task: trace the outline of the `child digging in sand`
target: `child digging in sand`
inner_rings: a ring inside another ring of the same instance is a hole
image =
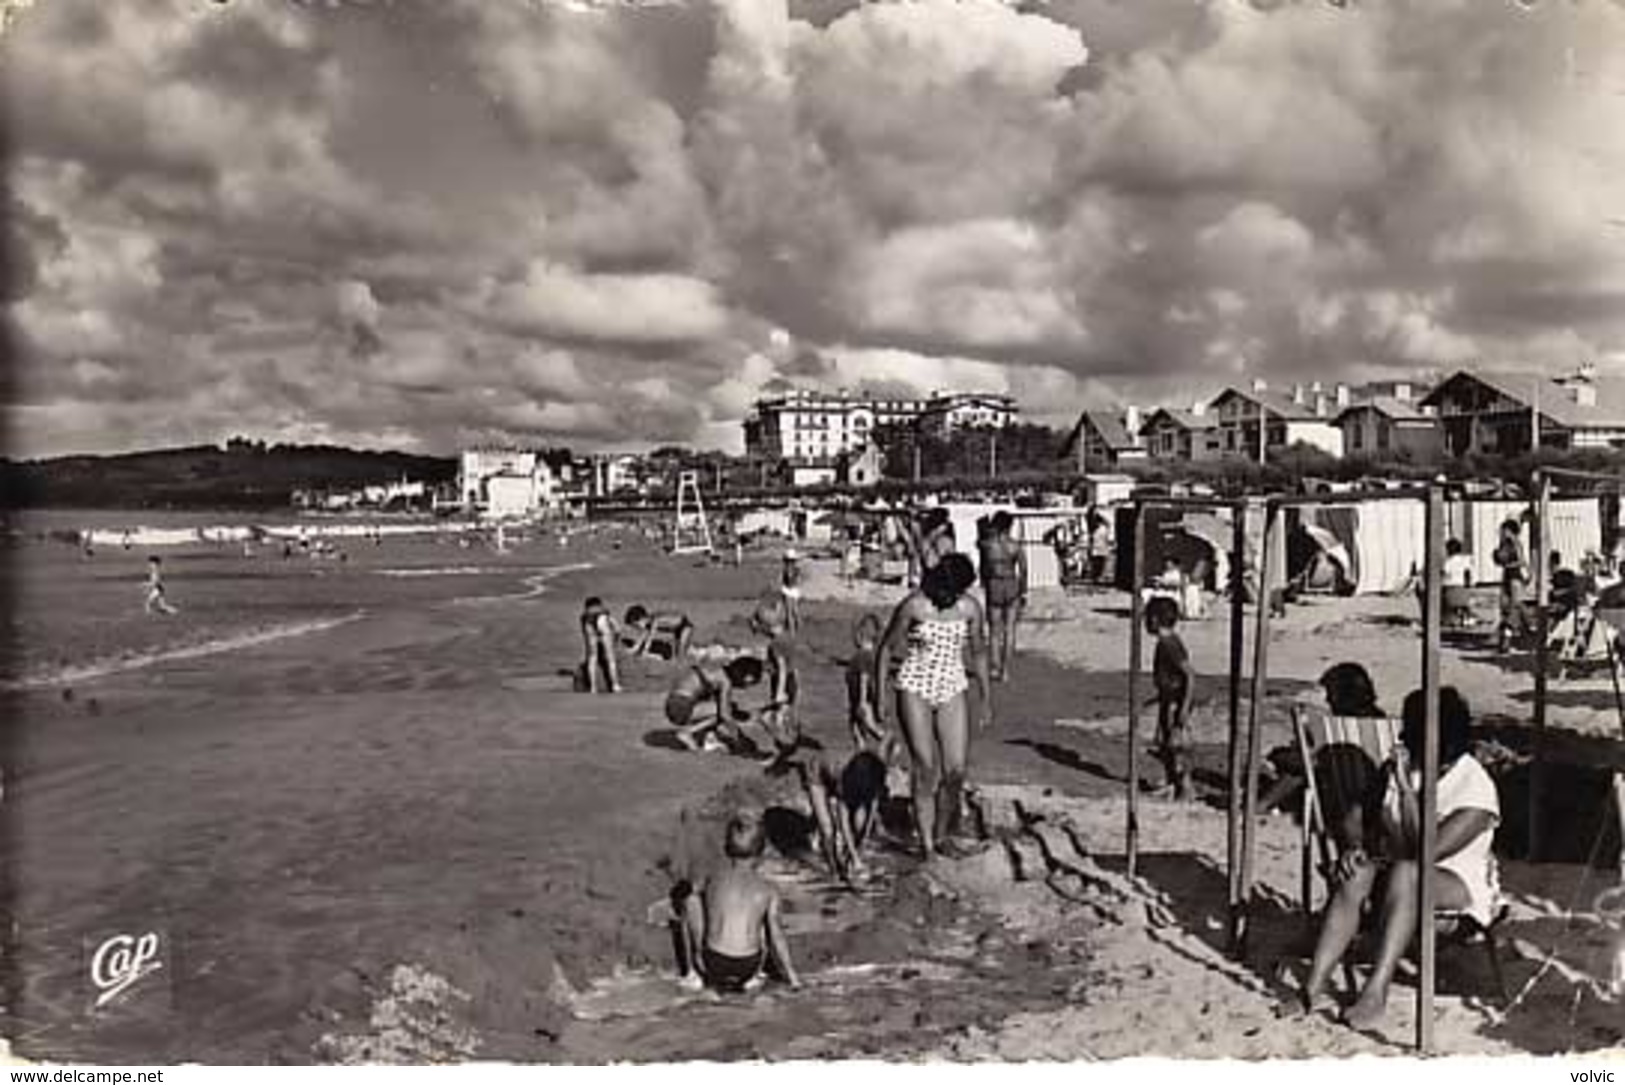
[[[684,902],[684,964],[694,969],[683,977],[690,986],[706,985],[721,993],[742,993],[760,982],[764,966],[770,963],[792,988],[800,988],[800,980],[791,961],[780,917],[781,903],[776,889],[755,869],[766,844],[761,820],[742,811],[730,820],[724,837],[725,865],[706,880],[699,893],[688,893]]]
[[[595,693],[602,692],[606,684],[610,692],[620,692],[622,688],[619,675],[617,650],[618,626],[599,597],[590,597],[585,600],[580,620],[584,649],[583,673],[585,690]]]
[[[867,868],[860,853],[878,814],[879,807],[887,794],[887,764],[893,744],[889,741],[875,748],[863,743],[844,763],[831,756],[807,754],[793,761],[817,825],[821,852],[831,875],[853,886],[867,876]]]
[[[763,668],[759,660],[749,655],[737,657],[721,667],[704,663],[692,665],[675,680],[666,700],[665,711],[667,718],[677,729],[677,739],[690,750],[711,750],[722,749],[713,733],[721,729],[737,739],[737,722],[749,716],[733,702],[733,690],[757,685],[762,680]],[[708,704],[713,710],[708,716],[696,719],[697,712]]]
[[[694,627],[693,622],[683,613],[666,611],[652,612],[641,605],[634,604],[627,609],[624,620],[629,650],[636,656],[658,656],[657,646],[664,644],[669,653],[665,657],[674,661],[688,658]]]
[[[1153,677],[1158,707],[1158,742],[1167,780],[1177,799],[1184,800],[1190,797],[1190,771],[1188,762],[1187,731],[1194,694],[1195,674],[1186,648],[1177,632],[1180,605],[1171,598],[1159,596],[1146,603],[1145,620],[1147,631],[1157,639],[1153,664]]]

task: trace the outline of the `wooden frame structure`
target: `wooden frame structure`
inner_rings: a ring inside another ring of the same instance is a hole
[[[1233,954],[1245,955],[1252,896],[1263,707],[1267,694],[1272,542],[1285,509],[1421,498],[1425,503],[1425,553],[1421,669],[1426,708],[1424,752],[1420,790],[1421,819],[1420,862],[1425,871],[1435,866],[1437,818],[1439,656],[1444,525],[1443,488],[1437,485],[1297,497],[1277,496],[1260,499],[1203,499],[1156,497],[1134,498],[1134,539],[1130,574],[1132,630],[1130,635],[1126,851],[1129,876],[1136,874],[1139,848],[1138,797],[1140,786],[1138,749],[1140,680],[1143,656],[1143,590],[1145,579],[1145,509],[1153,507],[1208,509],[1230,507],[1235,513],[1231,576],[1232,590],[1228,820],[1229,940]],[[1261,509],[1265,518],[1260,543],[1253,664],[1245,741],[1241,735],[1240,697],[1244,631],[1244,562],[1246,517],[1249,509]],[[1417,993],[1417,1047],[1424,1053],[1432,1053],[1436,946],[1433,879],[1421,878],[1419,903],[1420,977]]]

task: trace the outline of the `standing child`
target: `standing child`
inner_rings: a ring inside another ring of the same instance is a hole
[[[1190,796],[1190,771],[1188,761],[1187,731],[1194,694],[1195,674],[1186,648],[1178,634],[1179,606],[1173,599],[1158,596],[1146,604],[1145,619],[1148,632],[1157,638],[1153,666],[1153,676],[1158,706],[1158,745],[1168,781],[1172,784],[1176,798],[1183,800]]]
[[[797,707],[799,685],[795,659],[796,645],[790,625],[786,603],[782,595],[768,595],[759,603],[752,620],[752,628],[767,640],[765,664],[768,684],[768,701],[759,714],[760,721],[776,747],[778,757],[795,749],[801,743]]]
[[[792,548],[786,552],[783,559],[780,590],[785,605],[786,627],[789,634],[798,635],[801,623],[800,603],[802,596],[802,585],[804,574],[799,553]]]
[[[617,640],[619,635],[617,624],[599,597],[590,597],[585,601],[580,620],[584,651],[583,667],[586,690],[595,693],[602,692],[606,683],[610,692],[621,692],[618,664]]]
[[[859,747],[883,742],[886,736],[882,726],[878,690],[874,683],[874,664],[882,632],[879,616],[867,612],[854,624],[853,633],[855,651],[847,665],[846,678],[849,726],[854,744]]]
[[[705,881],[699,893],[688,893],[684,902],[684,963],[695,969],[694,978],[721,993],[741,993],[754,984],[769,960],[791,988],[800,988],[800,980],[794,968],[780,918],[781,904],[777,890],[755,869],[766,842],[761,820],[742,811],[729,821],[724,840],[725,865]]]
[[[1498,543],[1493,555],[1494,562],[1501,570],[1500,616],[1498,634],[1498,650],[1503,654],[1510,650],[1516,639],[1528,633],[1529,624],[1524,605],[1524,585],[1529,579],[1526,560],[1520,538],[1521,525],[1517,519],[1508,519],[1503,522]]]
[[[178,611],[168,603],[162,577],[161,558],[155,555],[148,558],[148,571],[146,583],[146,594],[145,609],[148,614],[173,615]]]

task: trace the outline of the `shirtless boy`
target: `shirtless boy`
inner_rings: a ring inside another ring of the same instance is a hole
[[[726,728],[728,733],[736,735],[735,723],[749,716],[733,702],[733,691],[758,684],[763,678],[763,665],[754,656],[738,656],[721,667],[706,663],[691,665],[675,680],[666,700],[665,711],[667,718],[677,729],[677,738],[688,750],[702,749],[700,736],[704,735],[704,749],[719,749],[712,732]],[[699,715],[705,707],[711,710],[707,715]]]
[[[757,980],[769,958],[792,989],[802,984],[791,960],[780,917],[781,905],[777,890],[755,869],[765,844],[763,827],[757,817],[741,812],[729,820],[724,841],[725,864],[705,882],[699,894],[689,894],[684,905],[684,928],[688,961],[706,986],[723,993],[741,993]]]

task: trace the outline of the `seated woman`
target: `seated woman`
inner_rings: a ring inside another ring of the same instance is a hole
[[[664,646],[666,659],[676,660],[688,657],[694,626],[687,615],[679,612],[651,612],[641,605],[634,604],[626,611],[623,625],[627,631],[626,644],[633,655],[660,655],[656,646]]]
[[[1385,767],[1386,785],[1380,811],[1381,841],[1375,853],[1359,843],[1347,848],[1339,859],[1332,897],[1325,910],[1311,970],[1302,995],[1302,1010],[1314,1010],[1321,1005],[1329,979],[1359,930],[1362,909],[1368,898],[1378,902],[1381,940],[1373,970],[1356,1002],[1342,1013],[1344,1022],[1354,1027],[1368,1027],[1383,1017],[1393,975],[1415,932],[1417,918],[1419,830],[1418,770],[1411,765],[1421,762],[1426,706],[1422,691],[1414,691],[1404,702],[1402,741]],[[1436,855],[1434,900],[1438,911],[1464,913],[1484,925],[1492,921],[1498,895],[1492,844],[1500,814],[1495,782],[1472,754],[1471,716],[1466,702],[1452,686],[1440,691]]]

